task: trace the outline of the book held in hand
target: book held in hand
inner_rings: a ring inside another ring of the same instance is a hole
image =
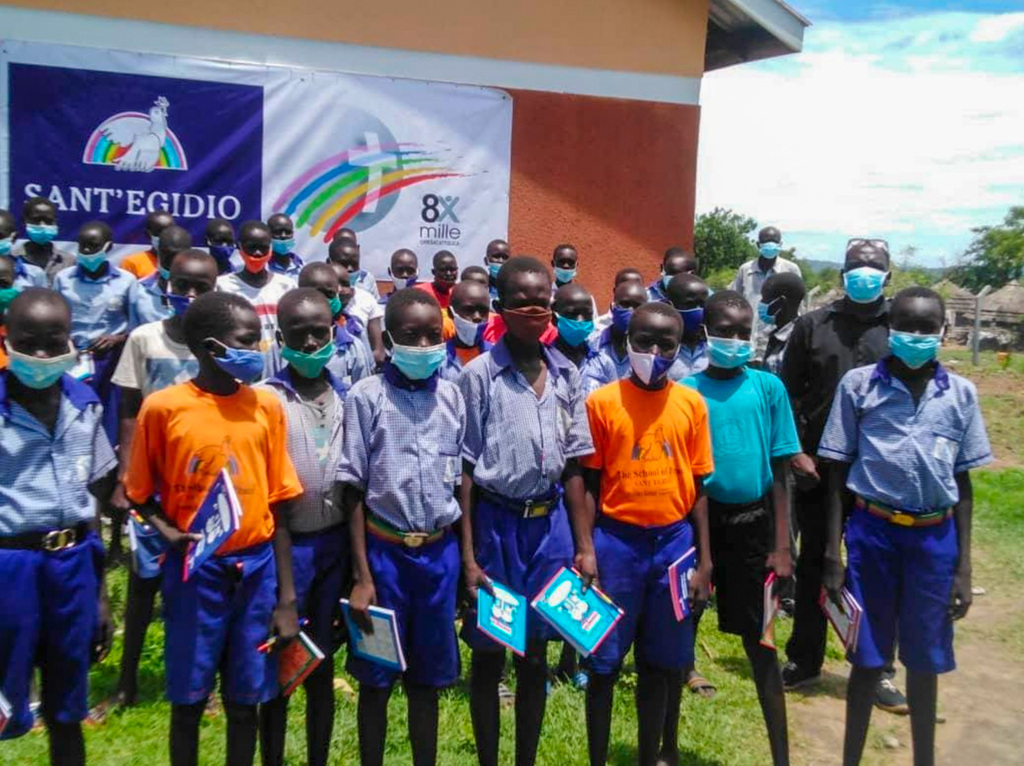
[[[228,472],[224,467],[210,487],[189,528],[189,532],[202,534],[202,539],[190,544],[184,559],[183,580],[187,581],[194,572],[219,549],[224,542],[239,528],[241,517],[241,507]]]
[[[354,655],[396,671],[404,672],[407,667],[398,631],[397,617],[393,610],[370,605],[368,611],[373,627],[373,634],[365,634],[353,618],[352,611],[348,599],[341,599],[342,611],[350,637],[349,652]]]
[[[690,591],[690,581],[695,573],[697,565],[697,554],[695,546],[691,548],[668,567],[668,576],[673,610],[676,620],[680,622],[689,617],[692,612],[692,597]]]
[[[775,650],[774,635],[775,619],[779,611],[780,601],[776,591],[776,585],[778,579],[774,571],[770,571],[766,577],[763,590],[763,605],[762,634],[760,640],[760,645]]]
[[[13,713],[13,708],[9,701],[1,691],[0,693],[0,734],[3,734],[10,720]]]
[[[524,656],[526,651],[527,615],[528,604],[526,598],[507,589],[498,583],[492,581],[493,596],[483,588],[478,588],[477,607],[477,628],[496,642],[510,649],[520,656]]]
[[[278,678],[282,696],[290,696],[294,691],[323,660],[325,656],[318,646],[309,638],[305,632],[300,631],[297,637],[280,651],[277,658],[278,666]]]
[[[819,599],[819,603],[824,613],[838,635],[847,652],[853,651],[857,644],[863,609],[847,588],[842,588],[840,595],[841,604],[836,604],[829,596],[827,591],[823,586]]]
[[[562,567],[535,597],[531,606],[583,656],[589,656],[598,648],[623,616],[622,610],[614,604],[608,596],[593,586],[583,590],[583,582],[579,573],[574,569]]]

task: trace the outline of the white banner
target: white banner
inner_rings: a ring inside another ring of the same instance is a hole
[[[508,94],[495,89],[209,60],[2,40],[0,44],[0,205],[18,208],[25,198],[39,194],[51,198],[60,210],[61,240],[70,240],[83,222],[99,217],[113,224],[118,242],[145,244],[144,216],[153,209],[169,209],[200,245],[207,220],[224,216],[238,226],[244,219],[286,211],[296,223],[297,253],[307,260],[323,260],[334,232],[345,226],[358,232],[364,267],[385,278],[390,253],[402,247],[417,251],[425,279],[433,252],[444,248],[455,253],[462,265],[481,262],[487,241],[507,235],[512,103]]]

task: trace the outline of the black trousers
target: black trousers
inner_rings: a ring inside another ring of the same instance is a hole
[[[806,671],[819,672],[823,663],[827,636],[827,623],[818,602],[822,585],[823,560],[827,542],[827,520],[826,516],[827,482],[823,482],[816,486],[808,489],[793,488],[792,500],[799,532],[800,542],[796,568],[796,585],[793,632],[786,646],[787,658]]]

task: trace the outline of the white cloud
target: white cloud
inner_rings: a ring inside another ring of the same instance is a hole
[[[977,47],[992,49],[987,40],[1002,41],[1012,28],[1005,16],[985,18],[958,13],[909,20],[829,25],[818,33],[812,26],[806,52],[791,60],[730,68],[706,77],[703,85],[697,211],[726,206],[822,243],[854,234],[884,234],[910,244],[927,244],[925,257],[932,262],[956,257],[970,238],[969,228],[1000,219],[1007,206],[1024,203],[1024,78],[1020,65],[1008,67],[1003,59],[982,62]],[[967,42],[981,28],[987,36],[985,45]],[[1024,25],[1024,14],[1014,14],[1017,26]]]
[[[1002,14],[980,19],[970,35],[970,41],[978,43],[1000,42],[1005,39],[1009,34],[1017,29],[1024,27],[1024,13],[1014,13],[1010,14]]]

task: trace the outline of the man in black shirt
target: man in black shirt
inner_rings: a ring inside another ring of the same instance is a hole
[[[889,279],[890,258],[887,244],[882,240],[853,239],[848,242],[842,277],[846,295],[832,304],[797,318],[783,359],[781,375],[791,397],[805,454],[815,456],[839,380],[851,369],[875,363],[888,354],[889,306],[881,292]],[[819,678],[826,644],[826,620],[818,604],[826,539],[826,485],[798,479],[794,502],[801,541],[796,573],[797,581],[793,633],[786,647],[788,661],[782,670],[785,686],[791,689]],[[891,710],[905,710],[905,700],[888,677],[884,677],[879,690],[879,705]]]

